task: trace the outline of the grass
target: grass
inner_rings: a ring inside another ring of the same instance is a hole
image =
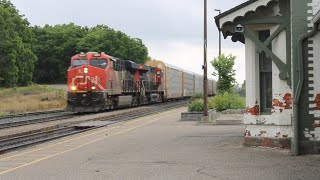
[[[33,86],[24,87],[0,89],[0,116],[11,114],[23,113],[28,112],[32,112],[49,110],[64,109],[66,106],[66,93],[64,90],[52,88],[46,86],[40,85],[31,85]]]

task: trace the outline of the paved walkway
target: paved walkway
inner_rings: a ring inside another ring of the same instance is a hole
[[[245,148],[241,146],[244,126],[208,126],[198,125],[194,122],[180,122],[180,113],[186,109],[181,108],[148,117],[112,126],[83,134],[65,138],[16,152],[0,156],[0,179],[30,179],[34,180],[53,179],[138,179],[255,179],[320,179],[320,156],[313,155],[296,157],[289,156],[287,151]]]

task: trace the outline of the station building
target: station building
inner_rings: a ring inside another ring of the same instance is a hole
[[[286,148],[291,148],[296,155],[310,153],[320,153],[320,34],[319,30],[320,16],[320,0],[250,0],[215,17],[218,28],[223,34],[225,38],[230,36],[232,41],[237,42],[245,43],[246,78],[246,103],[247,109],[244,118],[244,122],[246,126],[246,132],[244,132],[244,144],[250,146],[262,146]]]

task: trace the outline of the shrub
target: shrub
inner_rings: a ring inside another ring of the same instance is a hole
[[[218,94],[218,95],[214,97],[209,99],[209,108],[214,108],[218,110],[216,111],[222,111],[228,109],[244,109],[245,107],[245,98],[242,97],[238,94],[226,92],[222,94]]]
[[[196,94],[192,94],[194,95],[190,98],[189,103],[191,103],[196,100],[199,99],[203,99],[203,94],[201,93],[194,93]]]
[[[204,110],[204,104],[203,99],[195,99],[197,100],[193,100],[192,102],[189,102],[188,107],[188,111],[191,112],[200,112]]]

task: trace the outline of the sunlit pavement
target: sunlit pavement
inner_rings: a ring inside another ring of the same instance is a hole
[[[270,149],[250,148],[241,147],[245,126],[211,126],[199,125],[195,122],[180,122],[180,114],[185,108],[170,111],[133,121],[88,133],[84,135],[79,135],[44,144],[36,147],[26,149],[6,155],[0,156],[0,179],[76,179],[196,179],[320,179],[320,156],[312,155],[295,157],[289,155],[288,151],[283,151]]]

